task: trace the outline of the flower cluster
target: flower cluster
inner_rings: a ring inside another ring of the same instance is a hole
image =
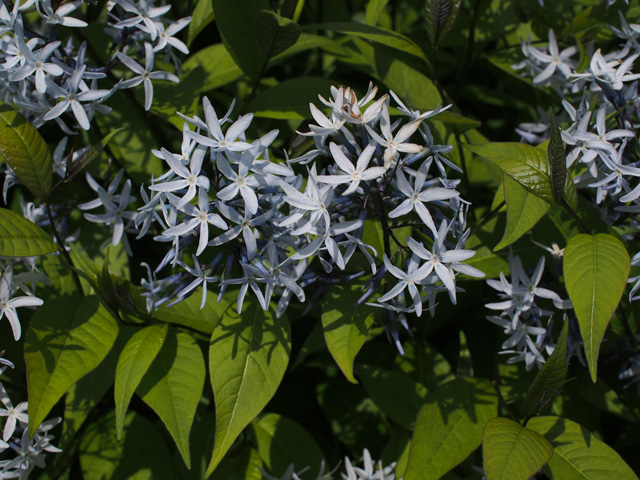
[[[410,110],[392,93],[375,99],[377,88],[371,86],[360,100],[351,88],[332,87],[332,99],[319,98],[328,110],[328,115],[311,103],[311,113],[316,123],[300,135],[311,137],[315,148],[295,158],[275,159],[269,149],[279,133],[274,130],[251,142],[246,134],[253,117],[250,113],[232,120],[230,108],[221,118],[206,97],[203,102],[204,118],[184,116],[183,139],[179,153],[163,148],[153,153],[164,161],[169,170],[140,192],[145,204],[135,212],[124,211],[131,199],[127,185],[117,194],[118,177],[92,206],[104,205],[111,213],[87,219],[111,223],[114,227],[114,244],[121,238],[125,219],[141,235],[154,234],[154,240],[171,244],[171,248],[144,285],[148,291],[149,309],[171,300],[177,302],[202,285],[204,306],[207,284],[217,282],[221,296],[230,286],[239,286],[237,306],[239,312],[249,288],[265,311],[275,299],[277,316],[283,314],[293,297],[306,302],[304,287],[314,283],[320,296],[331,284],[346,279],[362,278],[364,294],[361,303],[375,295],[373,305],[384,308],[393,318],[409,313],[422,314],[424,301],[433,316],[436,292],[446,291],[454,304],[457,298],[456,275],[461,274],[480,278],[484,273],[464,263],[475,254],[463,248],[467,237],[466,214],[469,204],[461,199],[456,187],[459,181],[447,177],[447,168],[460,169],[443,155],[452,147],[435,145],[426,119],[440,112],[442,108],[423,113]],[[169,283],[155,276],[169,265],[183,270],[178,281],[172,274],[172,293],[159,287]],[[392,97],[403,116],[392,122],[388,108]],[[382,245],[370,245],[368,230],[382,235]],[[182,255],[193,246],[190,266]],[[439,176],[430,173],[434,164]],[[359,269],[364,261],[368,269]]]

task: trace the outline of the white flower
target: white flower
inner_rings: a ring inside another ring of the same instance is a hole
[[[43,300],[34,296],[25,296],[10,298],[12,293],[13,285],[12,281],[13,275],[13,271],[11,265],[4,270],[0,280],[0,320],[6,315],[9,321],[16,341],[21,337],[21,325],[17,313],[15,309],[20,307],[31,306],[39,306],[43,304]]]
[[[375,144],[371,143],[363,150],[358,159],[355,167],[338,146],[333,141],[330,145],[330,151],[336,163],[346,174],[338,175],[321,175],[317,176],[318,180],[327,184],[336,185],[346,183],[350,183],[348,188],[342,194],[343,196],[348,195],[356,191],[361,181],[368,181],[380,177],[386,172],[386,168],[380,167],[375,167],[367,168],[375,151]]]

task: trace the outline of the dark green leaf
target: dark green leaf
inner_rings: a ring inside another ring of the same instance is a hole
[[[484,470],[487,480],[527,480],[537,472],[551,457],[553,453],[552,447],[544,436],[507,418],[497,417],[489,420],[485,426],[483,436],[483,448]]]
[[[561,391],[565,383],[567,374],[567,349],[568,319],[564,323],[560,336],[553,352],[540,371],[531,385],[523,402],[522,409],[522,414],[526,419],[541,412],[550,406],[553,401]]]
[[[298,0],[284,0],[281,10],[280,15],[286,18],[293,19],[299,2]]]
[[[203,29],[211,23],[214,19],[214,14],[211,0],[198,0],[195,7],[192,15],[192,19],[188,26],[187,45],[191,45],[193,41]]]
[[[261,411],[274,394],[281,381],[287,366],[291,349],[289,324],[286,318],[277,319],[271,311],[263,312],[256,302],[251,302],[241,314],[227,310],[216,326],[211,337],[209,353],[209,370],[216,406],[216,420],[215,441],[212,457],[205,475],[210,476],[240,433]]]
[[[622,296],[630,270],[630,258],[623,244],[614,236],[607,234],[588,235],[580,234],[572,238],[565,249],[563,266],[566,288],[575,310],[584,344],[586,358],[593,382],[597,381],[597,362],[601,343],[606,328]]]
[[[0,154],[12,168],[18,177],[34,195],[45,199],[52,185],[52,158],[51,153],[46,143],[37,130],[18,112],[0,101]]]
[[[365,23],[372,26],[376,26],[378,22],[379,17],[382,12],[387,4],[389,0],[369,0],[366,7],[365,16]]]
[[[411,444],[408,463],[403,480],[421,480],[438,479],[461,462],[481,444],[484,424],[496,415],[498,402],[496,392],[487,380],[467,377],[453,380],[430,392],[418,416]]]
[[[362,292],[358,285],[353,284],[349,286],[337,285],[333,286],[322,302],[322,321],[325,339],[330,352],[339,367],[347,379],[353,383],[358,383],[353,374],[354,359],[362,347],[374,322],[374,316],[371,308],[364,305],[356,305],[357,300],[362,296]]]
[[[52,408],[74,383],[99,365],[112,347],[118,334],[118,326],[116,322],[101,305],[97,297],[78,297],[68,296],[53,299],[48,301],[36,311],[29,326],[25,339],[25,360],[27,367],[27,383],[29,394],[29,432],[33,434]]]
[[[22,216],[10,210],[4,208],[0,208],[0,256],[15,257],[28,257],[48,254],[57,250],[57,246],[46,232],[32,222],[26,219]]]
[[[565,151],[559,128],[558,128],[555,117],[551,109],[549,109],[548,113],[551,124],[551,136],[547,151],[547,155],[549,167],[549,172],[552,188],[552,192],[557,203],[561,203],[567,181],[571,181],[568,177],[567,172]]]
[[[545,468],[554,480],[572,480],[576,479],[595,480],[638,480],[637,476],[619,455],[612,449],[593,435],[585,428],[565,418],[546,416],[533,418],[528,424],[528,428],[536,431],[545,437],[553,447],[553,455]]]
[[[426,0],[425,7],[425,16],[427,31],[430,39],[433,45],[437,45],[446,35],[451,29],[459,11],[461,0]]]
[[[75,161],[71,165],[67,167],[66,172],[65,182],[69,181],[73,178],[92,162],[101,155],[104,149],[114,136],[121,132],[124,128],[118,128],[105,136],[102,140],[95,144]]]
[[[161,349],[140,383],[137,392],[143,400],[148,405],[156,412],[165,425],[175,441],[187,467],[190,467],[190,460],[189,437],[197,406],[201,398],[206,376],[204,359],[200,347],[188,333],[169,330]]]
[[[264,52],[267,60],[283,52],[296,43],[301,33],[301,27],[296,23],[280,16],[273,12],[264,10],[257,13],[255,19],[255,25],[260,45]]]

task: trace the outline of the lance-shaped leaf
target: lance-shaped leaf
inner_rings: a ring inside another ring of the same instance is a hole
[[[335,285],[325,297],[322,303],[322,322],[324,333],[324,337],[330,352],[340,369],[348,380],[353,383],[358,383],[353,374],[354,359],[364,344],[374,320],[372,309],[366,306],[355,304],[362,295],[359,285]]]
[[[549,442],[544,436],[509,419],[500,417],[496,417],[488,421],[484,428],[483,439],[484,472],[487,480],[527,480],[539,470],[552,457],[553,449]]]
[[[411,443],[408,462],[403,480],[421,480],[438,479],[461,462],[481,444],[484,424],[496,415],[498,400],[494,389],[487,380],[467,377],[455,379],[435,389],[428,394],[418,416]]]
[[[46,232],[32,222],[26,219],[22,216],[10,210],[4,208],[0,208],[0,256],[15,257],[28,257],[48,254],[57,250],[57,246]]]
[[[437,45],[446,35],[451,29],[459,11],[461,0],[427,0],[425,4],[425,21],[428,34],[433,45]]]
[[[493,163],[505,173],[517,181],[529,191],[549,203],[564,208],[562,204],[556,202],[552,189],[546,152],[542,150],[526,144],[504,143],[464,144],[465,148],[487,159]],[[568,176],[564,191],[564,199],[571,208],[575,210],[578,206],[577,193],[572,182]]]
[[[493,248],[495,252],[511,244],[516,241],[524,234],[530,231],[536,224],[546,213],[550,206],[547,202],[526,190],[521,184],[508,175],[503,174],[503,183],[504,197],[507,209],[507,222],[504,234],[498,245]]]
[[[197,406],[201,398],[206,375],[205,364],[201,349],[191,336],[184,332],[176,333],[171,329],[167,335],[160,351],[141,381],[137,391],[143,401],[155,411],[163,422],[176,443],[186,465],[190,467],[189,437]]]
[[[549,476],[555,480],[572,480],[576,479],[595,480],[638,480],[638,476],[633,471],[614,450],[598,439],[585,428],[578,424],[562,417],[545,416],[533,418],[528,424],[528,428],[536,431],[545,437],[550,443],[553,449],[553,455],[544,469]]]
[[[597,363],[600,346],[606,328],[622,296],[630,270],[630,258],[622,242],[612,235],[606,234],[589,235],[580,234],[572,237],[564,251],[563,269],[567,291],[575,310],[584,344],[586,358],[593,383],[597,381]]]
[[[290,326],[285,316],[277,320],[271,311],[263,312],[256,302],[251,302],[240,315],[227,310],[216,326],[211,337],[209,353],[209,369],[216,407],[216,427],[213,453],[206,475],[210,475],[241,432],[262,410],[275,393],[287,367],[290,353]]]
[[[296,43],[301,33],[301,28],[297,23],[282,17],[273,12],[264,10],[257,13],[255,20],[255,25],[259,42],[265,54],[267,60],[283,52]]]
[[[389,0],[369,0],[366,7],[365,16],[365,23],[372,26],[376,26],[380,15],[383,11]]]
[[[549,173],[553,195],[556,202],[561,203],[564,194],[566,183],[571,180],[568,177],[566,165],[566,157],[563,143],[559,129],[556,122],[555,117],[550,107],[548,114],[551,122],[551,137],[547,149],[547,156],[549,168]]]
[[[113,345],[118,333],[118,325],[95,296],[85,297],[66,296],[50,300],[36,311],[29,326],[25,339],[25,360],[27,368],[27,384],[29,396],[29,431],[32,436],[40,424],[46,417],[51,409],[71,386],[101,363]]]
[[[567,348],[568,320],[565,320],[559,339],[553,352],[532,383],[523,402],[522,409],[523,416],[527,419],[540,413],[548,407],[562,390],[566,379],[567,371]]]
[[[168,328],[167,324],[149,326],[139,330],[128,341],[118,359],[115,375],[115,384],[114,393],[116,417],[116,428],[118,439],[121,439],[125,415],[130,401],[141,380],[148,370],[163,345]]]
[[[47,196],[52,184],[52,155],[46,143],[37,130],[18,112],[0,101],[0,153],[26,187],[36,196],[43,198]]]
[[[101,140],[94,145],[76,160],[72,162],[72,156],[69,157],[69,163],[67,164],[65,182],[69,181],[79,173],[92,162],[101,155],[107,145],[115,135],[121,132],[125,128],[120,128],[108,134]]]

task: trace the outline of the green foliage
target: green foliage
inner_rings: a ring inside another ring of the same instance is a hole
[[[488,380],[472,378],[463,379],[454,379],[429,393],[419,413],[412,439],[407,467],[404,476],[405,480],[423,480],[439,478],[461,462],[481,444],[484,424],[497,413],[497,395]]]
[[[546,438],[553,448],[553,455],[544,470],[549,472],[554,480],[568,480],[578,478],[582,478],[590,480],[610,479],[615,478],[621,480],[637,480],[637,476],[614,450],[598,439],[583,427],[565,418],[546,416],[532,419],[528,424],[528,428],[537,432]]]
[[[425,5],[425,23],[431,43],[435,46],[449,33],[457,16],[461,4],[461,0],[426,0]]]
[[[325,341],[332,356],[347,379],[353,383],[358,383],[353,374],[353,367],[355,358],[365,342],[374,321],[374,316],[372,311],[356,303],[363,293],[357,284],[347,287],[336,284],[325,298],[322,307],[322,322]]]
[[[0,102],[0,154],[11,167],[19,178],[34,195],[43,199],[47,196],[52,185],[52,157],[49,149],[45,141],[37,130],[20,113],[4,103]]]
[[[522,426],[510,419],[498,417],[490,420],[486,423],[483,434],[483,446],[484,470],[487,480],[526,480],[536,473],[551,457],[553,453],[552,447],[545,437],[533,430]]]
[[[212,457],[207,470],[207,475],[212,473],[239,434],[261,411],[274,394],[282,379],[289,360],[291,345],[289,325],[286,318],[276,319],[272,312],[264,312],[255,302],[246,305],[242,315],[232,313],[228,310],[216,326],[212,334],[209,347],[209,372],[216,405],[216,419],[215,440]]]
[[[33,434],[52,408],[70,387],[100,364],[111,348],[118,334],[118,326],[116,322],[101,305],[97,297],[86,297],[68,296],[50,300],[37,311],[30,324],[25,337],[25,360],[27,368],[27,385],[29,389],[29,433]]]
[[[563,268],[567,290],[575,310],[584,344],[586,358],[593,382],[597,381],[597,365],[600,346],[607,326],[622,296],[630,270],[630,259],[624,245],[616,238],[608,234],[587,235],[581,234],[573,237],[565,249]]]
[[[0,256],[13,257],[28,257],[48,254],[57,250],[57,245],[51,241],[50,237],[46,232],[36,225],[22,216],[10,210],[4,208],[0,208]]]
[[[301,27],[296,23],[267,10],[264,10],[257,13],[255,19],[255,25],[258,37],[258,40],[267,60],[283,52],[296,43],[301,33]]]

